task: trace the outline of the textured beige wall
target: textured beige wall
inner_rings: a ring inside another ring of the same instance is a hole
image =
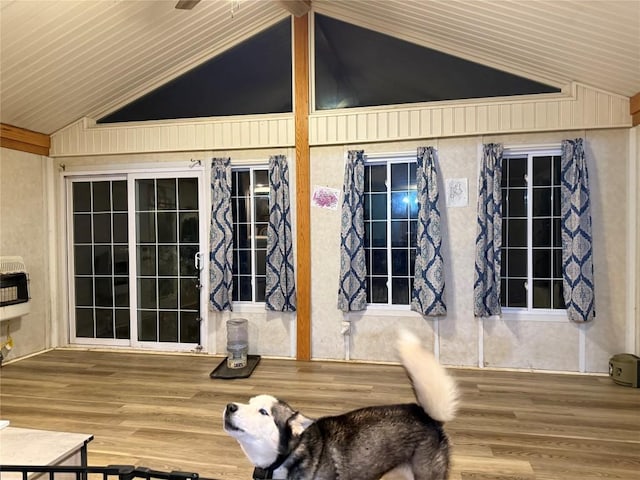
[[[364,148],[367,153],[413,152],[419,146],[435,146],[438,151],[441,184],[446,178],[468,178],[469,205],[459,208],[442,208],[443,248],[448,314],[437,322],[408,311],[372,310],[346,316],[336,308],[339,270],[340,211],[311,207],[312,355],[313,359],[345,359],[368,361],[397,361],[393,341],[399,324],[413,331],[437,351],[443,364],[454,365],[573,371],[606,372],[608,358],[625,348],[625,315],[627,263],[625,257],[629,129],[612,129],[494,136],[481,136],[360,145],[314,147],[311,151],[311,188],[321,185],[342,190],[344,162],[347,149]],[[589,325],[577,325],[563,319],[512,320],[507,318],[479,321],[473,317],[472,300],[476,226],[477,175],[479,153],[482,143],[493,141],[513,146],[555,143],[580,136],[585,138],[592,193],[597,317]],[[17,214],[2,205],[2,224],[23,224],[44,263],[46,217],[43,208],[43,170],[40,157],[11,152],[6,175],[4,157],[2,177],[3,196],[23,213]],[[232,313],[209,313],[208,352],[225,353],[225,319],[236,317],[249,318],[250,353],[284,357],[295,357],[295,316],[273,314],[255,309],[240,309]],[[56,159],[57,164],[65,163],[68,170],[136,163],[145,164],[229,155],[236,161],[263,158],[284,151],[263,150],[236,152],[204,152],[152,155],[133,155]],[[351,322],[351,332],[346,343],[341,331],[345,319]],[[33,330],[43,346],[46,329],[44,324]],[[292,186],[295,178],[293,151],[289,149],[285,152],[290,160]],[[66,331],[64,311],[57,314],[60,330]],[[18,192],[32,191],[25,201],[16,202]],[[34,270],[41,282],[45,274],[43,265],[42,275]],[[28,181],[23,180],[24,169],[29,171]]]
[[[364,148],[366,153],[415,151],[418,146],[434,146],[438,149],[440,181],[449,178],[468,178],[469,205],[461,208],[444,208],[444,192],[441,188],[447,315],[439,321],[436,330],[434,321],[406,311],[371,311],[350,314],[346,318],[336,307],[339,270],[339,246],[340,212],[313,208],[311,214],[312,236],[312,358],[346,358],[345,341],[340,331],[343,319],[353,321],[348,350],[350,359],[381,361],[396,360],[393,341],[399,325],[411,329],[439,350],[440,359],[444,364],[455,365],[572,371],[607,372],[609,356],[624,349],[625,341],[626,264],[625,259],[626,178],[629,129],[560,132],[484,137],[468,137],[354,146],[348,148]],[[482,142],[501,142],[508,146],[558,143],[565,138],[585,137],[591,188],[597,316],[588,326],[574,324],[563,318],[545,318],[533,320],[493,319],[480,321],[474,318],[472,304],[475,249],[478,158]],[[346,146],[312,148],[311,177],[312,185],[322,185],[341,189]]]
[[[0,256],[20,256],[24,259],[29,277],[29,292],[31,299],[30,314],[0,323],[0,339],[4,343],[8,327],[14,342],[14,347],[10,352],[4,351],[6,361],[41,351],[49,346],[50,314],[47,224],[45,173],[46,162],[53,161],[46,157],[4,148],[0,148]]]

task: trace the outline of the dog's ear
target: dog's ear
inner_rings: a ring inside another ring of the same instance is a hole
[[[314,421],[313,419],[306,417],[298,412],[296,412],[289,418],[288,422],[291,432],[294,437],[301,435],[303,431],[311,425]]]

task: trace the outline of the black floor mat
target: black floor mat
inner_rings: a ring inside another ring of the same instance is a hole
[[[246,378],[250,376],[260,361],[261,356],[257,355],[247,355],[247,364],[245,367],[232,369],[227,366],[227,357],[225,357],[221,363],[209,374],[211,378],[229,379],[242,378]]]

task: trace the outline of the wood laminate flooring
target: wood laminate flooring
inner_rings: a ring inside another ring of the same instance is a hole
[[[222,410],[229,401],[245,402],[253,395],[268,393],[284,399],[308,416],[330,415],[366,405],[414,401],[412,391],[402,366],[264,359],[248,379],[214,380],[208,375],[223,359],[204,355],[172,355],[60,349],[54,350],[3,366],[0,370],[0,418],[10,420],[12,426],[94,434],[88,448],[89,465],[98,466],[130,464],[165,471],[175,470],[197,472],[202,477],[224,480],[250,480],[253,469],[236,442],[222,431]],[[451,480],[537,480],[640,479],[640,389],[618,386],[606,377],[462,369],[452,369],[463,395],[458,418],[446,425],[453,444]]]

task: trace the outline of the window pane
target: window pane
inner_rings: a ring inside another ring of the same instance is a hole
[[[251,194],[250,185],[250,171],[246,170],[247,171],[235,171],[233,177],[234,179],[232,187],[232,196],[242,196],[247,197]]]
[[[407,163],[398,163],[394,164],[391,164],[391,191],[405,190],[409,190],[409,174],[408,167]]]
[[[128,243],[128,217],[126,213],[113,213],[113,239],[114,243]]]
[[[503,211],[506,217],[513,218],[515,217],[526,218],[527,214],[526,193],[526,189],[508,189],[506,197],[506,203],[503,207]]]
[[[387,195],[383,193],[381,194],[377,194],[365,195],[365,218],[372,220],[387,220]]]
[[[114,338],[115,334],[114,330],[113,317],[113,311],[110,309],[96,309],[95,313],[96,317],[96,338]]]
[[[157,309],[156,294],[156,278],[138,278],[138,308],[147,309]]]
[[[115,309],[115,338],[120,339],[130,339],[130,321],[129,310],[119,309]]]
[[[158,294],[159,308],[164,309],[178,309],[178,282],[177,278],[158,278]]]
[[[409,278],[392,278],[392,304],[409,304],[410,293],[409,290]]]
[[[121,181],[112,181],[113,207],[113,211],[127,211],[128,207],[127,186],[127,182],[123,180]]]
[[[372,222],[368,224],[370,232],[369,240],[372,247],[387,247],[387,233],[386,222],[377,222]]]
[[[527,247],[527,222],[525,218],[521,220],[511,220],[508,222],[507,233],[507,245],[511,247]]]
[[[173,212],[157,212],[158,228],[158,243],[175,243],[177,238],[176,227],[176,214]]]
[[[255,252],[256,274],[259,275],[266,275],[266,250],[262,249],[257,249]]]
[[[532,253],[533,269],[533,278],[550,278],[551,274],[551,259],[550,250],[546,250],[534,249]]]
[[[137,256],[138,263],[137,266],[137,274],[140,276],[156,276],[156,263],[155,246],[140,246],[140,244],[137,248],[138,255]]]
[[[94,337],[94,328],[93,313],[93,309],[89,308],[75,308],[76,332],[76,336],[79,337],[90,338]]]
[[[261,196],[255,198],[254,202],[255,206],[255,222],[269,222],[269,197]]]
[[[553,309],[565,309],[566,307],[563,296],[563,280],[553,280]]]
[[[93,190],[93,212],[107,211],[111,211],[111,195],[110,182],[93,182],[92,186]]]
[[[386,192],[386,165],[377,165],[375,166],[367,166],[365,169],[365,190],[367,185],[369,185],[369,191],[374,192]]]
[[[129,307],[129,277],[114,277],[114,303],[116,307]],[[127,312],[127,323],[128,321],[128,310],[124,310]]]
[[[193,212],[191,213],[179,213],[180,225],[180,242],[191,243],[197,243],[199,240],[198,212]]]
[[[251,248],[250,236],[249,234],[250,230],[250,226],[247,224],[240,223],[235,225],[234,232],[234,248]]]
[[[551,216],[552,210],[551,206],[552,198],[552,188],[535,188],[533,191],[533,203],[532,208],[534,217],[543,216]]]
[[[140,341],[157,341],[157,319],[155,311],[138,311],[138,336]]]
[[[158,316],[159,322],[159,342],[178,342],[178,311],[161,311]]]
[[[255,294],[256,296],[255,301],[258,302],[264,302],[265,300],[266,284],[266,278],[264,277],[256,277],[256,290]]]
[[[268,173],[267,169],[255,169],[254,172],[254,193],[265,193],[264,188],[269,186],[268,179]],[[268,195],[268,188],[266,192]]]
[[[177,245],[158,245],[158,275],[167,276],[176,276],[178,272],[177,249]]]
[[[252,301],[252,285],[250,276],[240,276],[239,278],[238,291],[239,295],[237,300],[244,301]]]
[[[409,274],[408,251],[405,249],[392,249],[392,272],[391,272],[393,276],[408,276]]]
[[[93,257],[92,252],[92,247],[89,245],[85,245],[83,246],[79,245],[74,247],[75,271],[75,275],[90,275],[93,273],[92,262]]]
[[[176,183],[175,179],[158,179],[157,182],[158,210],[176,210],[177,206],[176,197]]]
[[[73,193],[73,212],[91,212],[91,184],[88,182],[74,182],[72,187]]]
[[[78,306],[93,306],[93,283],[90,278],[82,277],[75,277],[75,304]]]
[[[562,259],[562,249],[557,248],[553,250],[553,263],[552,272],[554,278],[563,278]]]
[[[155,222],[155,214],[152,212],[147,212],[143,213],[139,213],[136,215],[137,225],[137,236],[138,242],[143,243],[155,243],[156,239]]]
[[[533,280],[533,308],[551,308],[551,280]]]
[[[245,274],[251,274],[251,250],[241,250],[237,252],[237,260],[234,264],[234,270],[237,266],[238,273]]]
[[[198,178],[178,178],[178,208],[181,210],[198,210]]]
[[[195,256],[198,251],[198,246],[180,246],[180,267],[179,273],[183,276],[195,276],[198,272],[195,267]]]
[[[547,186],[551,184],[552,172],[552,159],[549,155],[544,157],[535,157],[532,162],[533,174],[533,186]]]
[[[372,275],[387,275],[388,271],[387,262],[387,249],[371,249],[371,266],[369,272]]]
[[[533,247],[547,247],[551,246],[551,240],[550,236],[551,230],[551,220],[543,218],[543,219],[534,218],[532,224],[532,243]]]
[[[526,249],[513,249],[503,249],[504,255],[502,261],[506,267],[505,275],[512,278],[516,277],[525,278],[527,277],[527,253]]]
[[[94,245],[94,270],[95,274],[100,275],[108,275],[112,273],[112,266],[111,245]]]
[[[373,277],[371,280],[371,303],[388,303],[388,298],[387,283],[386,278]]]
[[[182,312],[180,316],[180,342],[185,343],[199,343],[199,334],[200,324],[197,313],[191,312]]]
[[[95,305],[98,306],[109,307],[113,306],[113,300],[112,277],[95,277],[94,281],[95,283]]]
[[[74,214],[74,243],[92,243],[92,238],[91,215],[89,214]]]
[[[527,307],[527,299],[526,290],[525,286],[526,282],[525,280],[507,280],[507,307]]]
[[[408,218],[409,204],[409,196],[407,192],[396,192],[391,194],[391,218],[396,219],[404,219]]]
[[[527,161],[527,158],[508,158],[508,178],[507,182],[508,186],[513,187],[526,187]]]
[[[392,247],[409,247],[409,221],[391,221],[391,239]]]
[[[112,241],[111,232],[111,216],[108,212],[107,214],[93,214],[94,240],[95,243],[109,243]]]
[[[136,211],[148,211],[155,210],[155,181],[152,179],[144,179],[140,180],[136,180],[137,195],[136,196]]]

